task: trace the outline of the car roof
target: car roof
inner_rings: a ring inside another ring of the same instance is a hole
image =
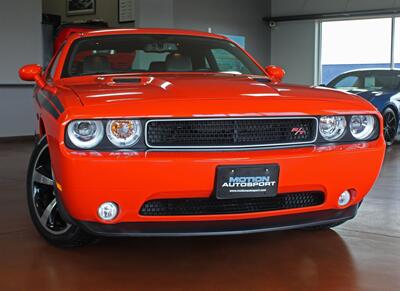
[[[79,33],[80,37],[85,37],[113,35],[137,34],[141,34],[170,35],[179,35],[192,36],[205,37],[217,39],[222,39],[227,40],[228,38],[224,36],[216,34],[200,31],[191,30],[175,29],[151,28],[140,28],[136,29],[108,29],[96,30],[85,32]]]
[[[365,72],[378,72],[382,71],[383,72],[400,72],[400,69],[384,68],[366,68],[362,69],[358,69],[347,71],[344,73],[342,73],[342,75],[350,73]]]

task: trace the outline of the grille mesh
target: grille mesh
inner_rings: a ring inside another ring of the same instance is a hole
[[[208,215],[229,214],[248,213],[269,211],[310,207],[320,205],[324,202],[324,194],[321,192],[300,192],[281,195],[275,197],[263,198],[247,198],[227,200],[219,200],[212,198],[180,199],[170,199],[154,200],[146,202],[140,210],[140,214],[144,216],[172,216],[195,215]]]
[[[312,118],[272,119],[232,119],[210,120],[206,119],[202,120],[156,121],[150,121],[147,127],[147,141],[150,146],[157,147],[211,147],[248,146],[265,146],[279,144],[292,144],[306,142],[312,142],[315,137],[316,129],[316,120]]]

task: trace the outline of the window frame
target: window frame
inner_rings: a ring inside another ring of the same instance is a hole
[[[45,72],[45,79],[48,81],[53,81],[56,74],[57,68],[60,61],[62,55],[63,49],[64,48],[66,43],[64,42],[60,47],[59,49],[52,59]],[[53,74],[52,75],[53,68],[54,70]]]

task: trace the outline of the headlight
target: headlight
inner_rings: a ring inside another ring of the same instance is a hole
[[[352,135],[358,140],[366,140],[370,138],[373,134],[375,129],[375,126],[376,122],[374,117],[370,115],[354,115],[356,116],[352,116],[349,127]]]
[[[102,140],[104,136],[104,130],[102,122],[98,121],[83,120],[81,121],[75,121],[71,122],[68,126],[68,136],[71,142],[77,147],[84,149],[90,149],[96,147]]]
[[[324,116],[320,118],[319,129],[321,136],[327,141],[334,142],[332,141],[337,141],[342,138],[345,134],[347,125],[346,118],[343,116]]]
[[[142,131],[142,127],[140,121],[136,120],[112,120],[107,123],[107,128],[106,130],[107,136],[111,143],[120,148],[130,147],[136,144],[139,140],[141,136]]]

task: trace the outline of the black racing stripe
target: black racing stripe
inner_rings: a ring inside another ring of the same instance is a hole
[[[39,102],[40,105],[47,111],[56,119],[57,119],[61,116],[60,115],[57,111],[51,104],[44,96],[44,95],[39,93],[38,95],[37,93],[37,98]]]
[[[38,96],[40,89],[36,84],[34,88],[34,93],[33,97],[38,104],[40,104],[38,98]]]
[[[36,92],[33,96],[34,100],[39,104],[40,104],[38,97],[39,94],[37,93]]]
[[[35,85],[34,88],[34,94],[37,94],[40,90],[39,86]]]
[[[64,112],[64,108],[62,104],[56,95],[52,94],[48,93],[50,94],[47,94],[47,95],[50,100],[56,107],[59,112],[62,113]]]
[[[45,99],[44,95],[39,92],[39,93],[36,94],[36,98],[39,104],[42,105],[42,104]]]

